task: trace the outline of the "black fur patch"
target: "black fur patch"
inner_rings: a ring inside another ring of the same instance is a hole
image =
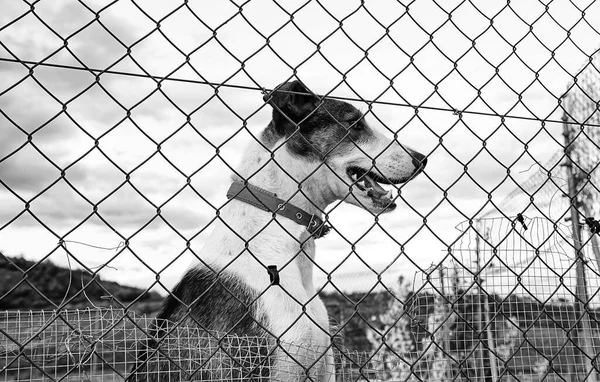
[[[234,275],[224,272],[218,277],[213,271],[202,268],[195,268],[187,272],[165,301],[157,319],[157,326],[150,332],[152,339],[142,345],[143,349],[137,356],[137,364],[128,380],[132,382],[153,381],[212,380],[217,377],[221,378],[224,369],[229,373],[227,377],[233,380],[266,380],[269,375],[270,361],[267,354],[274,344],[265,328],[268,324],[267,318],[259,313],[257,298],[257,293],[244,286],[244,282]],[[222,340],[212,337],[215,333],[231,335]],[[175,324],[181,322],[177,326],[185,329],[172,330]],[[216,348],[221,349],[215,354]]]
[[[264,131],[263,129],[261,136],[261,142],[268,148],[272,148],[282,137],[285,134],[275,129],[275,124],[272,120]]]
[[[273,119],[263,134],[263,139],[269,138],[270,142],[276,135],[280,139],[284,136],[288,138],[287,147],[293,154],[315,160],[321,161],[336,151],[354,149],[354,143],[368,140],[373,137],[372,131],[367,125],[361,112],[349,103],[327,98],[321,98],[312,94],[299,80],[290,83],[282,84],[272,93],[265,98],[273,107]],[[306,94],[301,97],[298,93]]]
[[[244,286],[244,282],[236,276],[226,272],[221,273],[218,279],[214,271],[202,268],[196,268],[187,272],[165,301],[158,318],[177,322],[182,319],[191,324],[200,325],[210,331],[228,332],[238,335],[251,335],[256,336],[264,334],[264,330],[258,325],[257,321],[265,325],[264,318],[257,317],[257,294]],[[189,311],[189,316],[184,319]]]
[[[365,141],[373,137],[372,131],[365,122],[362,114],[353,106],[345,102],[325,98],[306,119],[300,123],[298,131],[289,138],[288,149],[295,154],[321,161],[336,151],[351,150],[355,148],[355,143]]]

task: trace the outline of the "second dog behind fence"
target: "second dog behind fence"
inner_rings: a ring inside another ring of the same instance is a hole
[[[129,381],[216,380],[218,370],[231,370],[228,379],[286,381],[311,379],[317,381],[335,381],[335,372],[328,313],[313,284],[313,267],[315,263],[315,240],[327,232],[322,218],[325,208],[339,201],[350,203],[376,215],[396,209],[393,190],[385,190],[380,184],[397,185],[409,181],[425,168],[426,157],[393,140],[388,139],[367,124],[362,113],[349,103],[316,96],[299,81],[282,84],[264,98],[273,108],[272,120],[260,135],[260,142],[254,142],[245,150],[228,195],[230,199],[220,211],[214,230],[190,267],[165,301],[157,318],[159,323],[151,334],[156,340],[149,341],[139,357]],[[224,347],[206,359],[205,354],[186,365],[179,365],[161,350],[160,340],[169,334],[168,323],[231,336],[261,338],[253,350],[235,346],[239,354],[228,354],[226,339],[199,336],[196,343],[186,347],[202,351],[213,347],[215,341]],[[252,354],[259,354],[263,360],[256,366],[252,361]],[[229,358],[243,360],[234,364],[223,360]]]

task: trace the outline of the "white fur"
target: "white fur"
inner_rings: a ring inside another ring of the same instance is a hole
[[[269,318],[271,333],[286,342],[316,348],[329,346],[330,340],[328,314],[313,285],[313,262],[315,258],[315,243],[304,227],[282,217],[273,222],[272,214],[237,200],[232,200],[220,211],[221,221],[217,222],[214,231],[199,254],[203,262],[216,270],[226,269],[238,276],[248,286],[261,294],[260,302]],[[406,150],[396,142],[388,148],[390,141],[376,134],[375,138],[365,143],[358,149],[328,158],[326,166],[294,156],[280,143],[274,146],[275,158],[271,161],[271,153],[255,141],[247,148],[238,173],[252,184],[275,193],[279,197],[308,212],[320,215],[328,205],[347,196],[351,182],[344,169],[351,163],[371,170],[372,161],[363,151],[373,156],[383,152],[377,159],[377,165],[383,176],[401,177],[410,175],[415,169]],[[332,350],[316,366],[316,375],[331,375],[329,381],[334,381],[335,375]],[[280,286],[271,286],[266,269],[267,265],[277,265],[280,273]],[[368,197],[353,196],[348,202],[359,205],[370,210]],[[307,354],[306,362],[309,366],[315,361]],[[299,182],[306,196],[298,192]],[[302,305],[306,305],[306,314],[302,310]]]
[[[221,209],[222,222],[216,223],[214,230],[199,254],[202,261],[217,271],[225,268],[239,277],[250,287],[262,295],[260,301],[269,317],[271,333],[288,343],[325,347],[330,343],[328,314],[313,285],[312,266],[315,256],[314,239],[309,237],[305,227],[299,225],[286,218],[280,218],[273,222],[272,214],[242,202],[234,200]],[[262,157],[261,166],[270,158],[270,153],[256,143],[247,148],[239,173],[256,186],[277,193],[278,197],[286,200],[298,189],[296,180],[286,176],[272,160],[252,178],[251,176],[260,167],[256,160]],[[282,148],[276,152],[276,161],[290,173],[302,175],[308,168]],[[292,204],[311,213],[319,213],[318,209],[304,197],[300,195],[292,198]],[[267,265],[278,265],[281,286],[272,286],[266,269]],[[328,355],[327,363],[328,374],[334,375],[332,355]],[[323,371],[317,366],[317,375],[325,375]],[[249,241],[249,249],[245,249],[245,241]],[[302,313],[302,305],[306,305],[306,313]],[[307,360],[309,366],[315,360]],[[201,265],[198,261],[191,266]]]

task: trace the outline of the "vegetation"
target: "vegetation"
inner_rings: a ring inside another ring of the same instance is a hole
[[[157,292],[149,292],[142,289],[122,285],[118,283],[101,279],[99,275],[94,276],[85,270],[72,270],[58,266],[48,260],[39,263],[27,260],[21,257],[8,257],[0,253],[0,279],[4,281],[0,283],[0,310],[56,309],[64,300],[67,308],[80,308],[96,306],[111,306],[121,307],[119,302],[125,306],[133,303],[132,308],[138,312],[151,314],[158,310],[163,298]]]
[[[164,297],[156,293],[106,280],[97,275],[93,277],[88,271],[63,268],[47,260],[40,263],[27,260],[21,257],[9,257],[0,253],[0,290],[0,310],[54,309],[65,300],[67,308],[83,308],[95,306],[111,306],[120,307],[120,303],[126,306],[135,301],[131,307],[135,311],[152,316],[156,315]],[[332,318],[335,330],[339,330],[338,337],[342,345],[352,350],[371,351],[371,344],[367,338],[367,332],[371,326],[383,327],[379,317],[387,310],[393,296],[386,292],[365,295],[360,293],[344,295],[337,293],[325,293],[321,296]]]
[[[332,324],[332,331],[337,337],[339,345],[345,348],[358,351],[372,351],[372,346],[367,336],[368,332],[374,327],[380,328],[384,325],[380,318],[388,309],[394,298],[389,292],[379,292],[370,294],[358,293],[352,293],[343,295],[340,293],[324,293],[320,296],[323,300],[327,308]]]
[[[337,343],[348,350],[375,351],[385,360],[380,366],[388,371],[390,379],[411,380],[492,380],[492,368],[504,380],[519,376],[564,375],[577,376],[583,372],[578,343],[580,315],[572,303],[558,300],[550,303],[516,295],[505,297],[473,291],[466,293],[459,288],[451,295],[445,297],[423,291],[415,294],[409,284],[400,279],[394,291],[365,294],[325,293],[321,295],[330,314]],[[39,263],[0,254],[0,310],[53,309],[65,301],[68,308],[81,308],[93,306],[130,306],[135,311],[153,316],[158,310],[163,298],[159,294],[105,280],[86,271],[65,269],[47,261]],[[590,310],[592,330],[596,333],[600,330],[600,310]],[[600,339],[592,338],[596,349],[600,348]]]
[[[420,381],[424,380],[453,381],[511,380],[516,377],[521,380],[559,379],[558,375],[573,380],[585,374],[584,360],[581,355],[582,343],[581,314],[573,303],[562,300],[543,302],[530,297],[515,295],[504,297],[477,289],[468,291],[458,288],[450,295],[443,296],[423,291],[415,295],[401,279],[395,293],[398,299],[392,300],[386,311],[380,318],[384,326],[367,332],[373,346],[383,346],[378,352],[386,362],[380,365],[389,380]],[[600,311],[588,308],[592,331],[597,334],[599,330]],[[593,348],[600,349],[600,340],[596,334],[591,340]]]

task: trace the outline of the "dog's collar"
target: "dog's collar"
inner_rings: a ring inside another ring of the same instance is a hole
[[[256,186],[239,181],[234,181],[231,185],[227,193],[227,199],[235,199],[249,204],[260,209],[283,216],[293,221],[306,227],[309,233],[317,239],[322,237],[329,233],[331,227],[325,224],[321,218],[313,214],[310,214],[303,210],[279,198],[273,193],[260,188]]]

